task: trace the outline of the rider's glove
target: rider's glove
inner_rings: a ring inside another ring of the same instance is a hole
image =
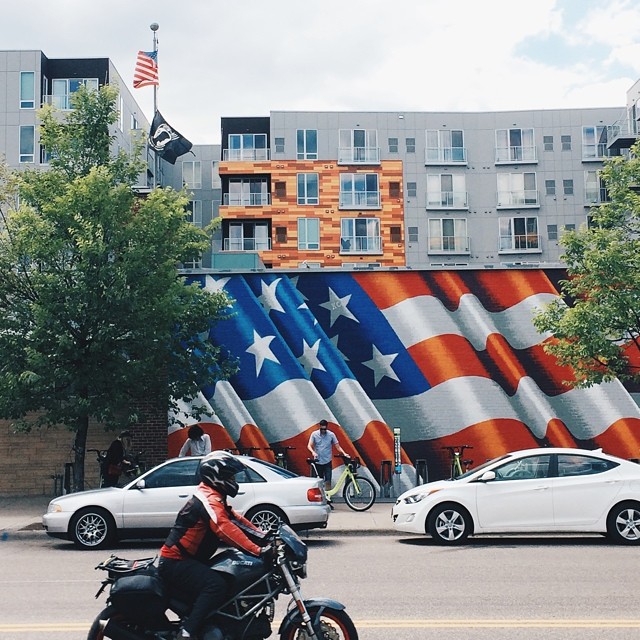
[[[271,543],[261,549],[260,553],[260,557],[270,562],[275,556],[275,546]]]

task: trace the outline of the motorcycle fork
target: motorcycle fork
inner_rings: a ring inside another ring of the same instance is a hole
[[[280,558],[278,562],[288,587],[288,589],[307,629],[307,635],[311,638],[318,640],[318,637],[316,633],[308,611],[303,600],[298,581],[293,576],[285,560]]]

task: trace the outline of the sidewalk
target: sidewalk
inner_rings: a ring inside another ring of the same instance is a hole
[[[378,500],[370,509],[364,512],[353,512],[343,501],[336,501],[326,529],[313,529],[308,532],[308,537],[325,536],[337,533],[347,534],[376,535],[394,534],[391,521],[391,509],[395,499],[384,498]],[[0,497],[0,539],[12,533],[24,531],[39,532],[45,535],[41,527],[41,517],[46,510],[48,504],[52,497],[48,496],[38,496],[34,497]]]

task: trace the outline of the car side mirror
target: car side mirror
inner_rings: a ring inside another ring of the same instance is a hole
[[[136,489],[141,490],[145,488],[146,484],[144,479],[139,479],[134,486]]]
[[[487,471],[483,473],[483,474],[479,479],[479,481],[484,482],[489,482],[495,480],[496,476],[495,472],[493,471]]]

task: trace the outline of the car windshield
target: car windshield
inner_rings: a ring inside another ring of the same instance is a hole
[[[495,458],[487,461],[467,471],[461,475],[454,479],[459,480],[470,476],[480,471],[493,464],[507,459],[513,455],[510,453]]]
[[[272,471],[276,473],[284,478],[290,478],[297,477],[297,474],[289,470],[269,462],[252,457],[249,459],[268,468]]]

